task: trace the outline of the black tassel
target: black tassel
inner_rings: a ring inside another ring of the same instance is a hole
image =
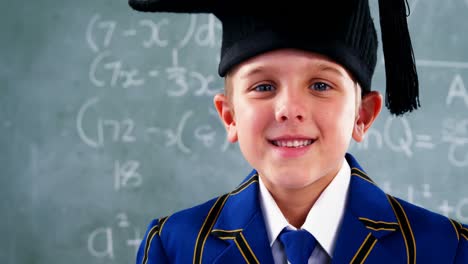
[[[407,23],[406,4],[405,0],[379,0],[379,9],[383,51],[385,60],[386,82],[386,105],[392,114],[401,115],[416,109],[420,106],[419,97],[419,86],[415,60],[409,32]]]

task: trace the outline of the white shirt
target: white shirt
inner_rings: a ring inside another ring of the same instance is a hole
[[[308,263],[329,263],[331,259],[337,237],[337,233],[341,224],[344,212],[350,179],[350,167],[346,160],[344,160],[342,167],[336,176],[322,193],[317,200],[309,212],[301,229],[305,229],[315,237],[318,243],[316,247],[309,258]],[[286,258],[282,244],[277,238],[283,228],[287,227],[296,231],[295,227],[289,224],[264,184],[260,176],[259,178],[260,192],[260,203],[265,222],[266,229],[272,251],[274,262],[277,264],[282,264],[289,263]]]

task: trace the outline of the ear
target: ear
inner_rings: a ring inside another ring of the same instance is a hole
[[[371,91],[362,98],[361,103],[359,107],[357,116],[355,122],[352,136],[355,141],[360,142],[363,140],[366,133],[373,123],[379,114],[381,110],[383,101],[382,96],[378,91]]]
[[[236,121],[235,123],[234,112],[232,106],[227,97],[223,94],[216,94],[214,97],[214,105],[217,111],[220,118],[226,129],[227,133],[227,139],[232,143],[236,142],[238,139]]]

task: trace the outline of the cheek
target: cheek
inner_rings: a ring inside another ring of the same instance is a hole
[[[246,102],[239,102],[236,106],[236,113],[235,118],[236,124],[238,128],[239,138],[243,139],[240,143],[251,140],[263,134],[262,131],[265,127],[266,121],[265,114],[266,116],[266,111],[264,108],[253,105]]]
[[[324,107],[319,116],[320,121],[319,122],[321,125],[322,136],[341,143],[345,143],[351,139],[352,133],[354,127],[355,113],[355,103],[338,103],[328,108]]]

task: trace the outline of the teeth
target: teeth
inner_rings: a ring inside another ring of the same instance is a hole
[[[284,147],[295,147],[293,148],[303,147],[312,144],[313,140],[276,140],[278,141],[273,141],[273,144],[277,146]]]

